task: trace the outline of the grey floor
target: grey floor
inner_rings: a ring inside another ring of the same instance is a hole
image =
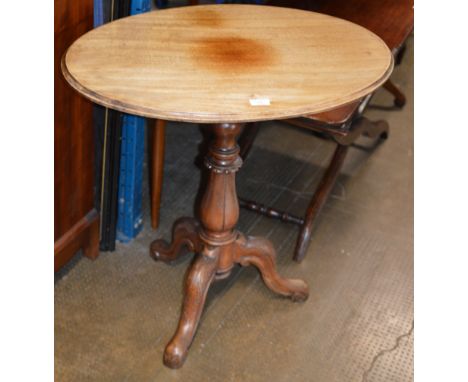
[[[154,238],[169,238],[172,221],[182,215],[192,215],[200,174],[193,163],[200,137],[198,129],[186,124],[170,124],[167,130],[167,148],[160,228],[156,231],[150,230],[147,198],[145,198],[145,228],[135,241],[127,245],[118,244],[114,253],[102,253],[94,262],[79,256],[55,278],[55,375],[57,381],[307,381],[315,382],[382,381],[413,381],[413,47],[411,39],[402,66],[396,68],[393,78],[407,94],[408,102],[404,110],[393,109],[391,96],[384,91],[378,91],[366,113],[370,119],[387,119],[391,127],[390,138],[372,153],[352,147],[341,176],[320,218],[306,259],[300,265],[290,261],[298,229],[242,210],[239,227],[250,234],[268,236],[277,248],[279,272],[286,276],[304,278],[309,284],[312,293],[306,303],[294,303],[273,294],[264,286],[255,268],[237,269],[230,278],[213,286],[195,339],[184,367],[176,371],[162,366],[163,348],[176,328],[182,297],[182,281],[191,256],[173,265],[154,262],[148,255],[148,245]],[[297,213],[303,211],[333,150],[333,143],[319,139],[306,132],[274,122],[265,124],[246,163],[238,177],[238,194]],[[362,145],[369,145],[369,141],[362,137]]]

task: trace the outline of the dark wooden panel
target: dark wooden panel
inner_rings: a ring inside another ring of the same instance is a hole
[[[301,0],[270,0],[267,4],[302,9],[327,14],[348,20],[365,27],[379,36],[386,42],[390,49],[398,49],[403,41],[404,42],[413,29],[414,22],[413,17],[413,2],[409,0]]]
[[[54,270],[57,271],[63,266],[75,255],[78,250],[82,249],[84,253],[88,258],[95,259],[99,254],[99,217],[98,212],[93,208],[88,214],[83,217],[72,227],[54,243],[54,250],[55,254],[54,259]]]
[[[79,237],[89,237],[75,231],[77,226],[84,230],[87,225],[77,224],[93,211],[94,205],[94,167],[93,117],[92,104],[72,90],[63,78],[60,69],[60,61],[62,56],[73,41],[93,27],[93,0],[54,0],[54,121],[54,213],[55,223],[54,228],[55,256],[64,255],[67,259],[61,259],[59,263],[63,264],[73,253],[67,247],[67,243],[63,243],[63,237],[68,237],[72,241]],[[82,248],[89,248],[88,243],[76,244],[72,247],[76,250]],[[75,232],[74,236],[70,235],[69,231]],[[60,240],[61,244],[57,245]]]

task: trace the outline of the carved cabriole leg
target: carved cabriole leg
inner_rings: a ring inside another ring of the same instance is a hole
[[[184,249],[188,249],[189,252],[199,253],[202,249],[202,243],[199,236],[200,228],[199,223],[193,218],[184,217],[178,219],[173,226],[172,241],[170,245],[165,241],[161,239],[153,241],[150,246],[150,254],[155,260],[159,260],[167,262],[175,260],[184,253]]]
[[[308,286],[304,281],[296,279],[287,279],[283,278],[277,273],[275,261],[276,257],[276,252],[273,246],[269,240],[259,237],[246,237],[241,233],[235,243],[234,256],[234,261],[243,266],[252,265],[256,266],[259,270],[265,283],[269,289],[281,295],[289,297],[294,301],[303,301],[307,299],[309,294]]]
[[[164,364],[171,368],[178,368],[182,366],[184,362],[196,331],[205,302],[207,293],[210,285],[214,278],[217,269],[218,261],[218,256],[197,255],[187,274],[186,278],[184,291],[185,293],[184,300],[178,327],[174,335],[166,347],[164,355]]]

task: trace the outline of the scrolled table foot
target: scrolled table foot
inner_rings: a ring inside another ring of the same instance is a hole
[[[275,260],[276,254],[274,247],[269,240],[258,237],[249,237],[239,234],[239,238],[235,241],[234,261],[242,266],[253,265],[259,269],[263,280],[269,289],[277,293],[290,298],[294,301],[305,301],[309,295],[309,289],[307,285],[303,280],[295,279],[287,279],[282,277],[277,273]]]
[[[202,244],[199,235],[199,223],[195,218],[183,217],[176,221],[173,226],[172,241],[170,244],[161,239],[153,241],[150,246],[150,254],[153,259],[168,262],[176,259],[188,251],[192,252],[201,252],[202,248]]]
[[[165,365],[171,368],[178,368],[182,366],[184,362],[196,331],[205,302],[207,293],[210,285],[214,278],[218,265],[218,256],[210,257],[198,254],[188,272],[185,283],[185,295],[178,327],[174,335],[166,347],[163,360]]]
[[[181,349],[177,344],[170,343],[166,347],[163,358],[163,363],[168,367],[173,369],[177,369],[181,367],[184,363],[187,355],[187,349]]]

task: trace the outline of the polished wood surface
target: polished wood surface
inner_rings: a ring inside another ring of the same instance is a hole
[[[182,121],[215,123],[268,120],[299,116],[324,111],[356,100],[369,93],[385,82],[393,69],[393,58],[388,48],[380,38],[363,28],[352,23],[325,15],[298,10],[263,6],[229,4],[186,7],[152,12],[115,21],[92,31],[76,41],[68,50],[62,62],[64,75],[73,87],[90,99],[107,107],[148,117]]]
[[[98,255],[99,233],[99,216],[94,207],[94,152],[92,103],[82,97],[70,88],[60,72],[60,61],[70,44],[93,27],[93,0],[85,0],[78,2],[70,0],[55,0],[54,5],[54,187],[54,267],[55,271],[59,270],[78,250],[82,249],[85,256],[94,258]]]
[[[243,127],[239,124],[217,124],[212,127],[213,138],[204,163],[209,172],[209,177],[200,208],[200,223],[190,218],[180,218],[174,225],[171,245],[163,240],[155,240],[150,247],[150,254],[156,260],[173,261],[183,254],[185,248],[197,254],[186,276],[184,300],[179,323],[176,332],[166,347],[164,354],[164,363],[171,368],[177,368],[183,365],[197,328],[210,284],[215,280],[223,279],[229,276],[235,263],[244,266],[253,265],[258,269],[266,286],[274,292],[290,298],[295,301],[305,301],[309,293],[307,284],[301,280],[283,278],[277,273],[275,261],[276,253],[271,243],[265,238],[246,237],[236,229],[239,216],[239,206],[236,193],[235,176],[242,164],[236,139]]]

